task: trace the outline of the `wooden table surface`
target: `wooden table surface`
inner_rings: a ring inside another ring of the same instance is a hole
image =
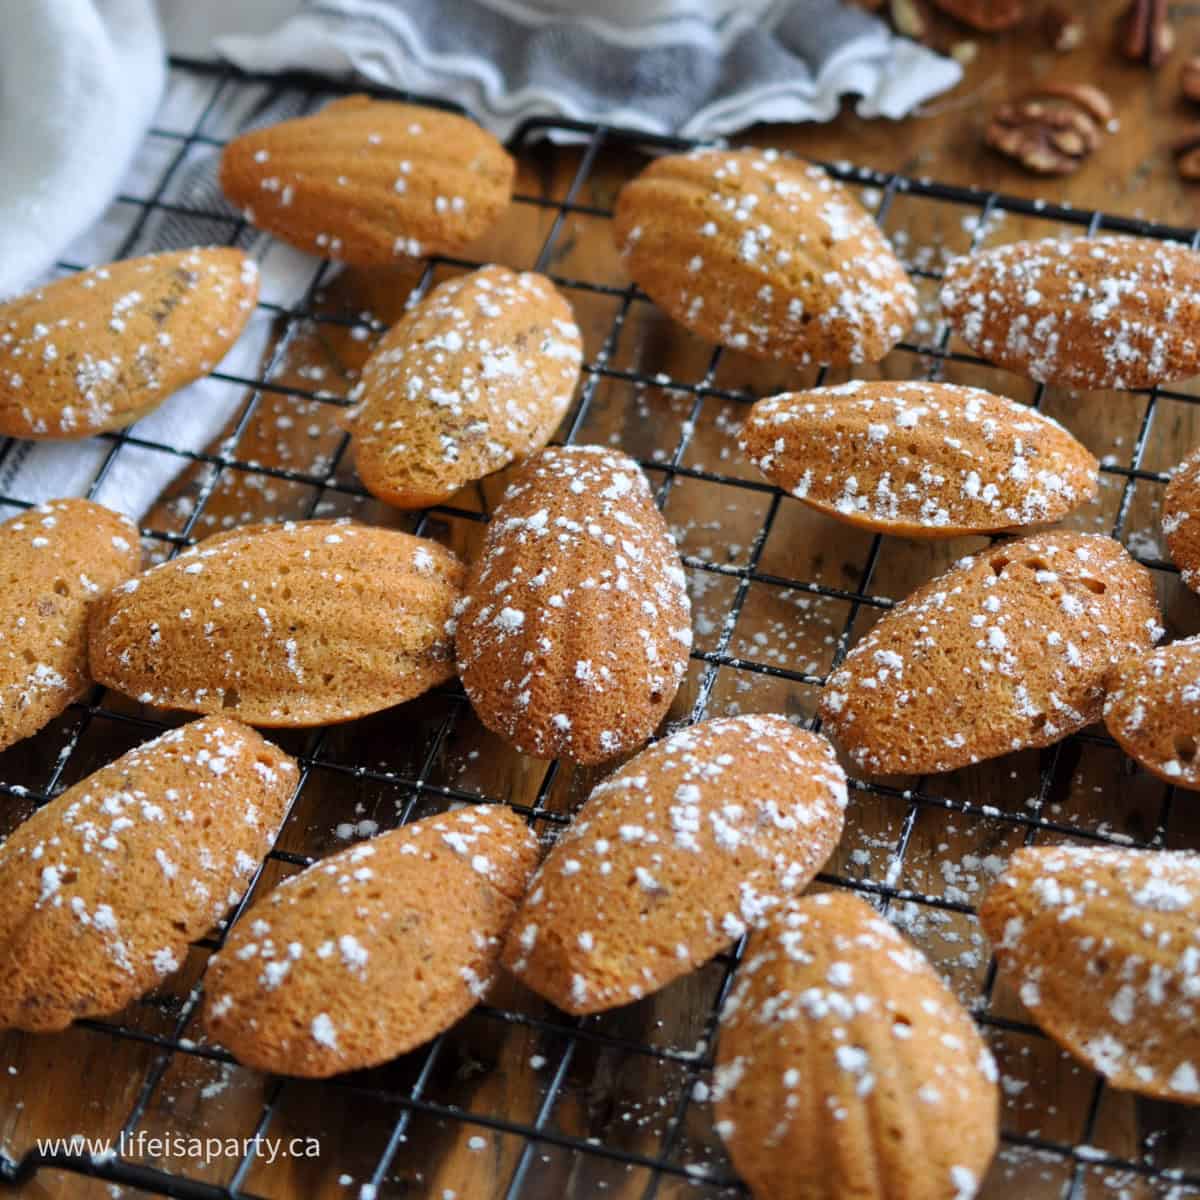
[[[938,21],[941,43],[975,40],[979,50],[959,88],[903,122],[861,121],[848,108],[830,125],[756,129],[743,139],[809,155],[1189,226],[1200,222],[1200,187],[1179,182],[1166,147],[1194,115],[1176,95],[1180,60],[1200,43],[1200,17],[1177,5],[1180,51],[1158,73],[1117,59],[1111,44],[1116,3],[1081,4],[1088,33],[1080,50],[1059,56],[1033,31],[986,39]],[[706,1104],[694,1102],[672,1133],[671,1118],[694,1079],[685,1059],[628,1055],[604,1037],[690,1053],[698,1045],[723,971],[715,964],[642,1003],[600,1018],[564,1065],[565,1034],[473,1015],[450,1036],[423,1085],[426,1099],[521,1123],[532,1121],[559,1066],[563,1076],[548,1128],[653,1157],[669,1132],[680,1160],[727,1172]],[[731,568],[729,576],[690,568],[698,648],[817,676],[827,670],[852,607],[840,600],[753,581],[736,628],[722,626],[771,496],[681,477],[671,485],[665,509],[686,556]],[[1084,1138],[1104,1153],[1200,1170],[1200,1123],[1183,1109],[1096,1090],[1096,1077],[1039,1036],[992,1031],[1005,1077],[1005,1129],[1073,1144]],[[151,1045],[78,1028],[58,1037],[0,1036],[0,1143],[19,1156],[36,1136],[117,1130],[156,1055]],[[973,904],[993,867],[1026,838],[1025,826],[948,808],[918,807],[901,795],[854,794],[844,841],[828,868],[843,877]],[[643,1196],[652,1175],[643,1167],[604,1164],[542,1141],[526,1162],[521,1136],[415,1114],[379,1196],[500,1197],[523,1161],[526,1200]],[[1163,786],[1127,769],[1112,747],[1073,741],[1061,752],[1025,753],[931,781],[930,790],[953,801],[1042,816],[1094,832],[1149,839],[1163,810]],[[392,1133],[397,1107],[349,1088],[288,1083],[266,1134],[322,1138],[321,1159],[255,1163],[243,1185],[260,1196],[354,1197]],[[757,565],[761,573],[898,598],[979,542],[921,543],[886,538],[867,580],[872,539],[783,500]],[[733,480],[758,478],[730,447],[744,404],[711,396],[695,412],[693,395],[603,380],[595,392],[579,440],[611,440],[650,463],[673,456]],[[1098,83],[1110,94],[1122,124],[1074,177],[1051,181],[1030,176],[981,144],[992,106],[1046,78]],[[253,1131],[277,1085],[237,1066],[178,1052],[149,1095],[142,1127],[150,1132],[244,1137]],[[342,442],[333,408],[287,394],[259,394],[234,457],[319,474]],[[283,848],[318,858],[340,847],[336,825],[368,818],[393,826],[409,789],[315,770],[283,835]],[[510,753],[464,712],[434,758],[429,781],[528,803],[543,782],[545,766]],[[330,733],[324,756],[405,774],[416,769],[451,701],[435,696]],[[682,719],[710,684],[709,714],[776,710],[807,718],[815,711],[815,686],[696,661],[671,716]],[[970,1003],[986,978],[988,953],[971,916],[894,898],[889,909]],[[705,377],[712,351],[639,300],[610,354],[609,365],[694,383]],[[978,210],[896,196],[885,225],[905,258],[932,269],[971,243]],[[333,325],[296,328],[276,382],[344,394],[371,341]],[[1049,390],[1043,409],[1065,421],[1096,454],[1127,462],[1147,400],[1119,393],[1080,398]],[[313,488],[225,469],[195,533],[249,520],[312,513]],[[548,268],[563,277],[624,285],[605,220],[578,214],[560,228]],[[1156,559],[1160,482],[1143,482],[1127,496],[1122,478],[1106,475],[1100,497],[1069,523],[1107,531],[1127,500],[1126,541]],[[345,271],[319,301],[327,310],[395,320],[420,267],[372,275]],[[987,1199],[1061,1197],[1075,1165],[1010,1147],[987,1183]],[[531,267],[554,213],[519,205],[472,256]],[[1194,404],[1162,402],[1142,466],[1164,472],[1200,439]],[[206,954],[196,949],[181,975],[118,1019],[126,1028],[167,1036]],[[579,164],[580,150],[539,147],[522,157],[519,191],[552,199],[562,197]],[[39,786],[74,716],[0,757],[0,779]],[[725,354],[710,382],[761,393],[805,384],[813,375]],[[73,761],[69,783],[137,741],[139,733],[93,720]],[[579,199],[604,209],[639,163],[627,149],[603,152]],[[211,485],[207,467],[197,466],[145,520],[148,527],[177,530],[191,503]],[[611,328],[617,301],[582,289],[571,293],[593,362]],[[1165,1197],[1139,1177],[1085,1164],[1082,1197]],[[1162,596],[1172,636],[1200,632],[1200,603],[1167,575]],[[412,520],[347,492],[327,493],[320,511],[408,527]],[[40,1197],[113,1195],[108,1185],[43,1171],[24,1193]],[[1162,836],[1166,846],[1200,848],[1200,807],[1178,798]],[[231,1163],[179,1153],[142,1160],[202,1180],[227,1183]],[[986,368],[953,365],[946,377],[1030,398],[1030,383]],[[548,806],[567,812],[581,801],[598,773],[562,770],[549,790]],[[404,1095],[423,1060],[419,1052],[359,1079]],[[442,514],[427,529],[470,555],[479,540],[479,524]],[[930,370],[928,356],[900,351],[860,375],[915,376]],[[698,1177],[664,1176],[658,1197],[729,1196]],[[554,1019],[547,1007],[507,983],[492,1003]],[[988,1010],[999,1018],[1025,1019],[1013,991],[1002,978]],[[1011,215],[985,235],[999,241],[1050,230]],[[928,346],[938,337],[934,287],[914,339]],[[13,799],[1,806],[0,835],[29,812]],[[878,615],[866,606],[854,618],[855,637]],[[106,705],[140,710],[108,695]],[[297,750],[303,735],[280,738]],[[1052,789],[1040,788],[1049,762]]]
[[[1056,53],[1035,18],[1008,34],[990,36],[974,33],[944,16],[930,22],[940,48],[967,41],[978,47],[975,59],[966,66],[963,81],[951,92],[930,101],[918,114],[897,122],[860,119],[848,107],[829,125],[776,127],[755,132],[754,140],[785,146],[812,157],[852,162],[957,184],[981,186],[1029,198],[1039,197],[1186,226],[1200,224],[1200,185],[1179,180],[1170,149],[1173,139],[1190,126],[1200,126],[1200,105],[1180,97],[1179,72],[1186,57],[1200,53],[1200,4],[1170,5],[1177,41],[1173,56],[1156,70],[1129,61],[1116,52],[1114,29],[1127,0],[1059,0],[1060,9],[1075,11],[1086,32],[1081,46],[1071,53]],[[1034,175],[984,145],[983,136],[990,112],[1001,102],[1046,82],[1091,84],[1100,87],[1112,101],[1120,126],[1075,175],[1048,180]],[[1027,8],[1033,15],[1048,7],[1040,0],[1029,0]]]

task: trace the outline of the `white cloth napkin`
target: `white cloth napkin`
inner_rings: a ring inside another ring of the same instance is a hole
[[[100,217],[139,144],[158,104],[164,78],[163,45],[151,0],[6,0],[0,53],[0,298],[14,292],[51,265],[68,241]]]
[[[221,52],[246,70],[304,69],[333,74],[356,73],[372,81],[458,101],[503,139],[529,116],[559,116],[705,140],[762,121],[825,121],[835,116],[843,95],[859,94],[859,115],[898,117],[960,81],[958,64],[908,40],[895,37],[879,19],[838,0],[502,0],[309,0],[298,14],[270,34],[223,36],[215,41]]]
[[[143,208],[120,197],[162,197],[178,207],[233,214],[216,185],[217,150],[201,143],[180,158],[181,141],[146,129],[187,133],[207,109],[205,131],[219,138],[295,115],[296,94],[251,84],[217,87],[212,78],[174,71],[163,99],[163,36],[172,52],[209,58],[218,51],[248,70],[301,69],[342,76],[356,72],[369,80],[459,101],[502,137],[531,115],[559,115],[706,138],[759,120],[829,120],[844,94],[857,93],[861,114],[897,117],[960,79],[958,65],[889,32],[878,20],[834,0],[159,0],[157,13],[150,0],[6,0],[0,70],[0,298],[52,276],[52,263],[95,264],[113,257],[227,240],[230,225],[159,210],[142,220]],[[78,443],[0,443],[0,518],[5,496],[29,503],[89,491],[113,446],[102,437]],[[246,385],[208,378],[179,393],[131,429],[132,437],[194,452],[207,449],[249,397]],[[134,444],[121,447],[94,493],[96,499],[138,520],[189,461],[178,455]],[[260,262],[264,298],[287,306],[299,300],[315,276],[318,262],[247,229],[240,243]],[[261,377],[271,324],[261,310],[218,371],[250,380]]]

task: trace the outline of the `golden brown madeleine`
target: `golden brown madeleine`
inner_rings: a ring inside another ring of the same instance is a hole
[[[212,963],[207,977],[206,1030],[247,1065],[272,1072],[321,1077],[385,1062],[429,1040],[466,1014],[485,994],[495,974],[501,939],[536,863],[539,845],[525,823],[507,808],[478,806],[427,818],[341,852],[288,879],[247,912]]]
[[[74,439],[126,427],[162,404],[169,396],[215,367],[241,334],[254,309],[258,293],[257,265],[239,250],[224,246],[161,253],[117,262],[68,276],[0,305],[0,435],[40,439]]]
[[[1056,521],[1096,494],[1098,462],[1064,427],[1030,407],[979,389],[940,383],[856,380],[840,385],[775,396],[755,403],[739,437],[739,446],[773,483],[824,514],[873,531],[920,538],[1009,531]]]
[[[332,102],[315,115],[293,119],[243,134],[227,144],[220,163],[220,186],[253,224],[304,250],[363,267],[387,265],[399,257],[460,252],[495,223],[510,204],[515,164],[495,137],[465,117],[431,108],[355,95]]]
[[[686,728],[642,751],[596,788],[545,859],[506,940],[504,962],[523,982],[564,1010],[579,1015],[628,1003],[703,965],[790,895],[806,887],[828,858],[841,835],[846,797],[845,777],[828,742],[776,715],[752,715],[710,721]]]
[[[1162,506],[1162,528],[1171,561],[1179,568],[1183,582],[1194,591],[1200,591],[1200,447],[1190,453],[1174,470],[1164,492]]]
[[[761,1200],[970,1200],[981,1183],[997,1146],[999,1097],[996,1066],[970,1018],[921,953],[861,899],[840,891],[791,900],[750,936],[742,966],[722,1015],[714,1080],[716,1128],[753,1195]]]
[[[946,270],[941,305],[957,331],[974,351],[1003,367],[1049,384],[1088,389],[1149,387],[1188,378],[1200,370],[1200,253],[1180,244],[1131,237],[1109,236],[1071,239],[1058,238],[1012,243],[952,261]]]
[[[0,847],[0,887],[6,900],[0,908],[0,1027],[40,1032],[64,1029],[76,1018],[114,1014],[181,966],[189,943],[204,934],[239,898],[276,836],[298,775],[295,763],[254,731],[229,717],[213,717],[182,726],[138,747],[74,785],[19,826]]]
[[[1000,961],[1002,973],[1018,986],[1020,998],[1038,1025],[1070,1052],[1106,1077],[1112,1086],[1163,1099],[1200,1104],[1200,854],[1067,845],[1018,849],[984,900],[979,916]]]
[[[1104,709],[1105,726],[1124,751],[1152,773],[1177,786],[1200,790],[1200,638],[1193,637],[1122,659],[1110,673]]]
[[[399,704],[454,676],[450,623],[464,573],[460,560],[438,543],[396,531],[337,520],[249,526],[210,537],[183,554],[128,581],[93,606],[90,621],[90,662],[94,678],[144,703],[196,712],[226,712],[265,727],[305,726],[344,721]]]
[[[1019,749],[1049,745],[1101,718],[1107,673],[1123,656],[1148,650],[1162,633],[1153,578],[1118,542],[1104,535],[1054,531],[1000,543],[961,562],[920,588],[885,616],[853,647],[822,693],[821,713],[832,734],[858,767],[876,774],[912,774],[947,771]]]
[[[359,403],[352,417],[356,469],[365,486],[376,496],[400,508],[416,508],[444,501],[462,488],[545,446],[565,414],[580,374],[581,340],[570,306],[545,276],[492,265],[441,283],[385,335],[366,363],[354,394]]]
[[[123,516],[85,499],[64,499],[42,504],[0,524],[0,571],[4,586],[0,592],[0,750],[35,733],[84,693],[90,683],[87,648],[88,606],[112,587],[135,573],[142,562],[138,528]]]
[[[469,572],[457,620],[456,649],[462,683],[481,722],[521,751],[540,758],[563,757],[582,764],[609,760],[644,743],[666,714],[685,674],[691,642],[690,605],[678,552],[639,466],[624,454],[598,446],[571,446],[541,450],[515,474],[488,526],[483,550]]]
[[[916,291],[878,226],[853,195],[820,168],[774,151],[705,149],[656,159],[619,192],[613,233],[630,275],[666,313],[699,336],[761,358],[840,364],[878,361],[899,341],[917,314]]]

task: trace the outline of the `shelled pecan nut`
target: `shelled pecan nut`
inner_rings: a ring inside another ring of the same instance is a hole
[[[1113,120],[1113,109],[1106,95],[1092,85],[1048,83],[1019,99],[1001,105],[994,113],[986,133],[987,144],[1020,162],[1026,169],[1038,174],[1061,175],[1072,173],[1099,144],[1103,132]]]
[[[1117,39],[1118,49],[1127,58],[1144,63],[1151,68],[1159,67],[1169,56],[1174,47],[1175,39],[1174,29],[1169,22],[1167,0],[1132,0],[1118,20]]]

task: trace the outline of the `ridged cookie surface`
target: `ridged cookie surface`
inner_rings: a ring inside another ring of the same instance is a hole
[[[735,985],[722,1014],[714,1083],[717,1128],[738,1171],[758,1200],[970,1200],[978,1188],[996,1149],[999,1104],[996,1066],[972,1021],[923,956],[864,901],[843,892],[791,900],[751,934]]]
[[[35,733],[84,693],[88,686],[87,623],[89,603],[139,570],[141,553],[138,530],[128,519],[98,504],[79,498],[44,503],[0,525],[0,750]]]
[[[239,898],[276,836],[298,776],[294,762],[252,730],[231,719],[217,716],[187,724],[135,749],[71,787],[20,825],[0,847],[0,962],[0,1027],[40,1032],[64,1029],[76,1018],[114,1014],[182,965],[189,943],[204,934]]]
[[[1180,787],[1200,790],[1200,638],[1195,637],[1162,646],[1142,655],[1122,659],[1109,675],[1104,710],[1105,725],[1124,751],[1152,773]]]
[[[1019,985],[1019,996],[1037,1023],[1059,1043],[1118,1087],[1165,1099],[1200,1105],[1200,854],[1068,845],[1018,849],[984,900],[979,915],[1004,971]]]
[[[212,247],[169,252],[116,262],[63,278],[0,306],[0,435],[39,439],[74,439],[128,426],[157,407],[173,393],[214,368],[241,333],[253,311],[258,295],[257,265],[236,248]]]
[[[1058,520],[1096,492],[1098,463],[1062,426],[1029,407],[979,389],[939,383],[859,381],[759,400],[752,408],[739,440],[740,446],[773,483],[817,510],[856,526],[911,537],[940,537],[1011,530]]]
[[[1162,632],[1152,576],[1117,541],[1099,534],[1051,532],[1000,543],[960,563],[920,588],[885,616],[853,647],[822,693],[821,713],[836,739],[860,768],[878,774],[914,774],[946,771],[1020,749],[1049,745],[1101,718],[1106,675],[1119,658],[1148,650]]]
[[[1183,582],[1194,591],[1200,591],[1200,447],[1190,454],[1175,468],[1164,492],[1162,506],[1162,529],[1171,560],[1179,568]]]
[[[90,663],[94,678],[144,703],[196,712],[226,712],[261,726],[305,726],[348,720],[407,701],[454,675],[453,652],[449,625],[464,571],[455,555],[430,539],[338,520],[249,526],[210,537],[193,548],[123,584],[93,606],[90,621]]]
[[[289,879],[250,909],[209,966],[204,1022],[208,1032],[247,1065],[272,1072],[321,1077],[385,1062],[429,1040],[468,1012],[486,992],[494,976],[501,938],[538,859],[538,842],[523,821],[507,808],[478,806],[427,818],[347,849]]]
[[[443,501],[460,489],[545,446],[565,414],[579,376],[582,342],[569,304],[544,276],[493,265],[441,283],[385,335],[363,368],[354,397],[360,402],[353,416],[355,462],[361,480],[374,495],[398,507],[415,508]]]
[[[544,861],[506,941],[503,961],[521,980],[565,1011],[582,1014],[631,1002],[709,961],[783,900],[806,886],[829,857],[841,834],[846,797],[845,777],[824,737],[794,728],[783,716],[755,715],[708,721],[680,731],[639,753],[594,790]]]
[[[388,265],[401,256],[459,252],[494,224],[510,203],[515,163],[490,133],[464,117],[430,108],[356,95],[335,101],[313,116],[301,117],[242,134],[227,144],[220,160],[220,182],[225,194],[245,211],[248,220],[300,249],[361,266]]]
[[[956,329],[973,350],[1001,366],[1050,384],[1088,389],[1148,387],[1191,377],[1200,367],[1200,253],[1179,244],[1140,238],[1108,236],[1095,238],[1057,239],[1013,243],[952,261],[946,271],[940,303]]]
[[[457,659],[464,687],[481,722],[524,752],[540,758],[562,756],[580,764],[607,761],[644,743],[668,710],[685,673],[691,642],[690,605],[678,552],[640,468],[623,453],[595,446],[573,446],[541,450],[516,473],[489,524],[482,552],[470,571],[457,621]]]
[[[909,278],[878,227],[852,194],[819,168],[773,151],[705,149],[656,159],[619,192],[613,233],[630,275],[662,309],[699,336],[761,358],[836,364],[878,361],[902,336],[916,315],[916,295]]]

